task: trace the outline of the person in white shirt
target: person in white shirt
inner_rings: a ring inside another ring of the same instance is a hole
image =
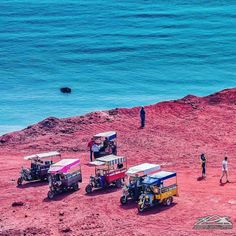
[[[92,150],[94,154],[94,159],[98,158],[100,153],[100,145],[96,143],[95,142],[92,146]]]
[[[228,159],[226,156],[222,162],[222,175],[220,179],[220,183],[222,183],[222,179],[225,175],[226,177],[226,183],[229,183],[228,176]]]

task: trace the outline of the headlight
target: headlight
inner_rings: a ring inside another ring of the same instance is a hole
[[[149,200],[149,196],[146,195],[145,198],[147,200]]]

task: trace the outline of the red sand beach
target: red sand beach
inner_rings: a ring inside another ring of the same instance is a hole
[[[1,190],[0,201],[0,235],[82,235],[138,235],[236,235],[236,160],[235,156],[236,150],[236,89],[230,89],[205,97],[188,96],[179,100],[159,103],[145,107],[146,111],[146,125],[145,129],[139,129],[139,107],[128,109],[117,109],[108,111],[92,113],[82,116],[63,119],[49,118],[18,132],[14,132],[0,137],[0,161],[1,171],[0,186]],[[89,176],[94,171],[93,167],[88,166],[89,154],[87,147],[87,143],[93,134],[114,129],[118,132],[118,154],[128,157],[128,166],[144,162],[148,162],[161,164],[163,170],[172,170],[178,172],[179,196],[174,199],[174,204],[170,207],[155,207],[139,215],[135,202],[125,206],[120,205],[119,199],[121,194],[121,189],[112,188],[106,191],[96,191],[90,195],[85,195],[85,187],[89,180]],[[60,151],[63,157],[77,157],[82,160],[83,182],[80,186],[80,191],[59,195],[52,201],[47,200],[48,183],[26,183],[20,188],[15,187],[21,166],[29,164],[21,158],[25,155],[54,150]],[[229,216],[234,225],[234,229],[216,230],[197,230],[193,228],[198,218],[209,215]],[[229,159],[229,177],[231,182],[227,184],[218,184],[221,173],[221,162],[226,154]],[[207,155],[207,179],[199,181],[201,174],[199,155],[203,152]],[[23,206],[12,207],[12,203],[16,201],[23,201]]]

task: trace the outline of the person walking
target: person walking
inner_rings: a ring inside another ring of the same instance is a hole
[[[92,163],[92,158],[93,154],[92,147],[94,143],[94,138],[91,138],[91,139],[88,144],[87,147],[89,148],[90,152],[90,160]]]
[[[202,178],[205,178],[206,176],[206,158],[203,152],[200,157],[202,172]]]
[[[220,183],[222,183],[222,179],[225,175],[226,177],[226,183],[229,183],[228,176],[228,159],[226,156],[222,162],[222,175],[220,179]]]
[[[145,110],[143,106],[140,111],[141,127],[142,128],[146,127],[145,126]]]

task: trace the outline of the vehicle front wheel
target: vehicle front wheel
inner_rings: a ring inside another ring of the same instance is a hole
[[[126,196],[122,196],[120,199],[120,203],[123,205],[125,205],[127,202],[127,197]]]
[[[90,184],[86,186],[86,190],[85,188],[87,194],[90,194],[92,191],[92,186]]]
[[[77,182],[75,185],[74,183],[73,190],[76,191],[79,189],[79,186]]]
[[[144,211],[145,207],[144,208],[144,204],[138,204],[138,212],[140,212],[140,213]]]
[[[21,176],[19,179],[18,177],[17,184],[19,186],[21,186],[23,182],[23,178]]]
[[[48,193],[48,197],[49,199],[53,199],[54,195],[55,195],[53,191],[49,191]]]

